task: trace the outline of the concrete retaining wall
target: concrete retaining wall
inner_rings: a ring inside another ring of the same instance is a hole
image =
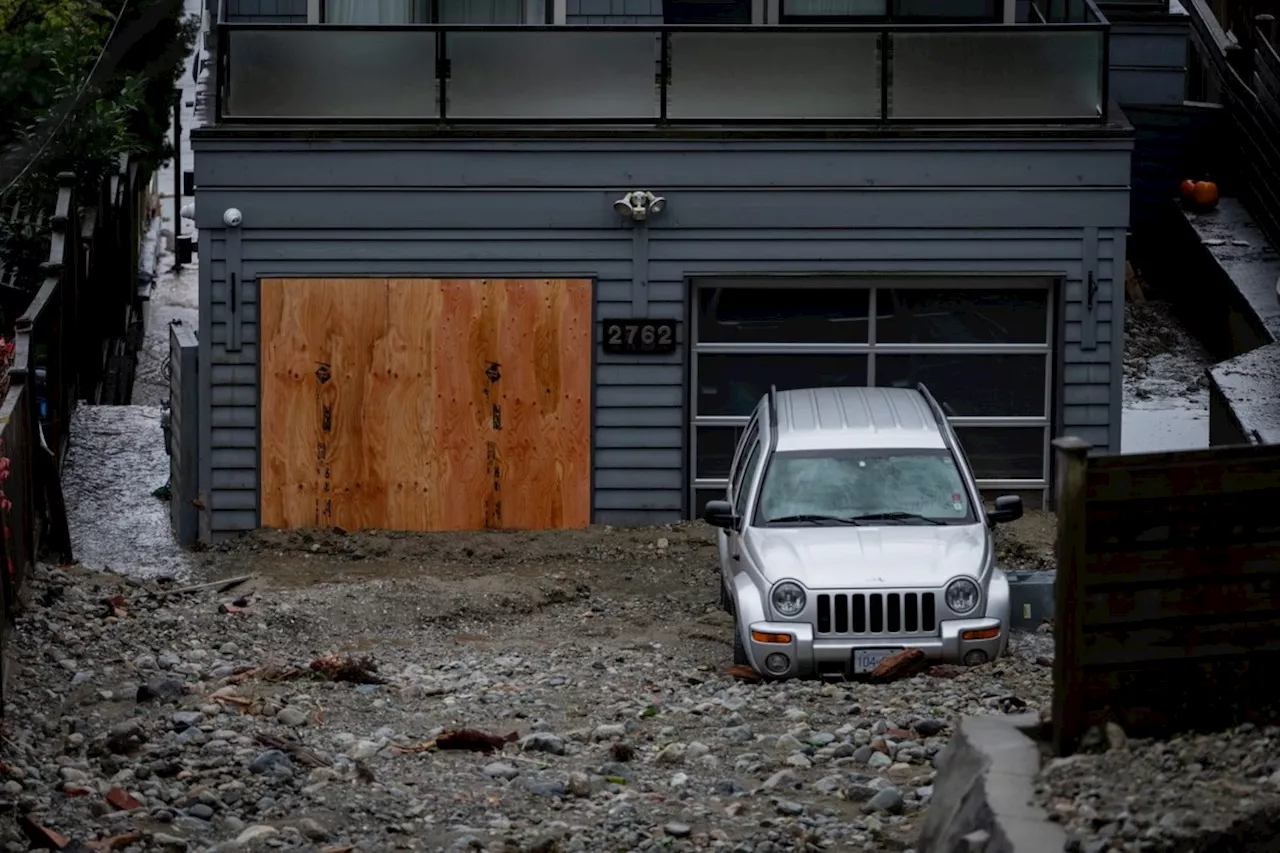
[[[1033,800],[1035,779],[1040,769],[1040,747],[1026,732],[1038,729],[1041,722],[1036,712],[1011,716],[976,716],[963,718],[941,757],[932,797],[918,845],[919,853],[1048,853],[1065,849],[1066,834]]]

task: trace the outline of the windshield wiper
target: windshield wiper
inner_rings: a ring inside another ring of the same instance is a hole
[[[857,525],[860,523],[858,519],[844,517],[816,514],[798,514],[767,519],[765,523],[804,522],[816,523],[829,522],[852,525]]]
[[[944,521],[915,513],[899,511],[858,515],[849,520],[856,522],[877,520],[894,521],[921,521],[936,525],[946,525]]]

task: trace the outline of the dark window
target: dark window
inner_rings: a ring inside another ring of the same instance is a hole
[[[695,477],[699,479],[727,479],[731,470],[734,453],[743,432],[743,427],[711,427],[701,426],[697,428],[696,443]]]
[[[782,0],[781,18],[783,23],[824,22],[882,21],[912,23],[995,23],[1003,20],[1003,9],[1000,0]]]
[[[955,431],[971,464],[975,478],[993,480],[1044,479],[1044,459],[1047,451],[1046,430],[1040,427],[967,427],[955,426]]]
[[[325,23],[354,25],[375,24],[432,24],[433,7],[438,10],[439,19],[436,23],[447,24],[509,25],[550,23],[546,18],[547,0],[490,0],[484,3],[477,3],[470,0],[406,0],[392,4],[360,0],[325,0],[321,5],[321,21]]]
[[[1046,355],[976,355],[930,354],[895,355],[879,354],[876,358],[876,385],[914,388],[922,381],[951,417],[1045,417],[1046,379]]]
[[[706,416],[744,416],[749,414],[773,384],[779,391],[815,387],[862,386],[866,384],[867,356],[843,354],[781,355],[701,354],[697,358],[696,397],[696,414]]]
[[[763,461],[763,454],[761,442],[756,437],[748,447],[744,468],[745,474],[739,483],[734,496],[734,504],[737,515],[744,516],[746,511],[747,501],[753,483]]]
[[[698,290],[698,341],[703,342],[780,343],[867,343],[868,336],[869,290],[802,287],[703,287]]]
[[[740,485],[746,469],[744,462],[739,461],[738,466],[732,471],[731,486],[731,490],[736,494]],[[752,422],[747,429],[747,447],[752,446],[757,440],[759,431],[758,422]]]
[[[876,340],[881,343],[991,343],[996,344],[1047,343],[1048,291],[1044,289],[930,289],[882,288],[877,291]]]
[[[714,24],[731,25],[751,23],[752,0],[663,0],[663,9],[664,23],[673,25],[692,24]]]

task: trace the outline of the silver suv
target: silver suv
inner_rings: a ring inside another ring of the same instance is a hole
[[[917,389],[851,387],[772,391],[758,404],[735,452],[726,499],[708,502],[704,518],[717,528],[723,604],[735,617],[734,661],[773,679],[810,675],[849,676],[870,673],[886,656],[905,648],[918,648],[934,661],[975,665],[997,658],[1007,648],[1010,613],[1009,583],[995,566],[992,527],[1022,516],[1020,496],[997,497],[993,510],[986,512],[963,450],[939,405],[922,385]]]

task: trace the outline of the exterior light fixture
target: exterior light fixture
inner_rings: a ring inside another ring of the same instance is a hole
[[[666,206],[666,199],[649,191],[634,190],[628,193],[614,203],[614,208],[620,215],[630,218],[635,221],[641,221],[646,219],[650,213],[659,215]]]

